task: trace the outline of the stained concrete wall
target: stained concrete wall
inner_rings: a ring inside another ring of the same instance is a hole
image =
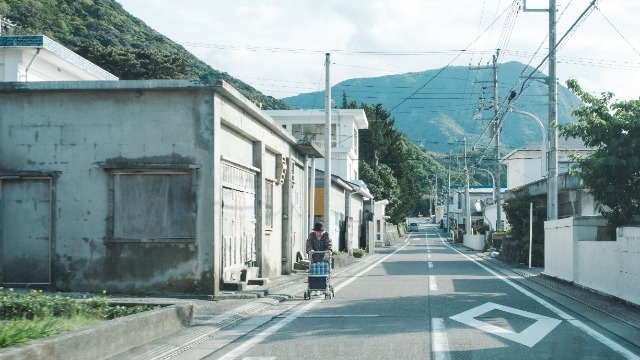
[[[251,166],[250,151],[233,151],[234,144],[243,149],[261,142],[273,152],[299,157],[294,148],[295,140],[234,89],[222,82],[206,83],[187,81],[137,81],[97,82],[2,83],[0,89],[0,174],[44,172],[54,174],[53,188],[55,203],[53,207],[52,252],[53,286],[63,290],[125,292],[131,293],[160,292],[170,293],[179,292],[211,294],[219,289],[220,251],[220,160],[224,158]],[[110,237],[109,220],[111,216],[110,168],[147,168],[151,166],[185,169],[194,173],[196,198],[195,239],[180,241],[156,241],[141,238],[136,241],[114,242]],[[278,259],[282,256],[280,246],[267,246],[263,257]],[[282,228],[273,228],[267,241],[279,244],[282,239]],[[231,143],[224,136],[234,132],[239,140]],[[265,161],[264,166],[271,171],[272,163]],[[258,233],[257,240],[264,241],[264,233]]]

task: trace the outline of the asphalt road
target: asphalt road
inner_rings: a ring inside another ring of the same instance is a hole
[[[637,344],[616,336],[594,322],[585,309],[569,308],[549,299],[543,294],[521,285],[480,262],[473,255],[442,240],[435,227],[428,226],[424,231],[410,234],[406,242],[377,261],[335,276],[332,280],[336,295],[332,300],[319,296],[306,301],[301,297],[282,302],[265,313],[232,327],[190,349],[176,355],[172,359],[475,359],[640,359],[640,349]]]

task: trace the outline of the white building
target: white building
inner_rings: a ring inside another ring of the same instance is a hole
[[[64,81],[87,80],[118,80],[118,78],[58,43],[43,35],[27,35],[25,36],[0,36],[0,82]]]
[[[507,165],[507,189],[511,189],[535,182],[540,180],[546,178],[547,167],[546,156],[543,163],[541,159],[542,150],[540,144],[531,144],[531,145],[516,149],[511,152],[501,159],[502,163]],[[586,148],[580,139],[570,139],[558,138],[558,174],[567,173],[575,162],[571,157],[572,154],[579,154],[582,156],[586,156],[593,151]]]
[[[331,116],[331,142],[332,146],[331,157],[331,173],[347,181],[359,180],[358,151],[358,130],[368,128],[368,121],[363,109],[333,109]],[[325,142],[325,109],[313,109],[311,110],[269,110],[265,112],[298,140],[309,140],[324,152]],[[316,162],[316,168],[324,171],[324,161]]]

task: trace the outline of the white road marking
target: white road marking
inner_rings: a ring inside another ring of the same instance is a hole
[[[437,291],[438,289],[436,281],[436,277],[433,275],[429,275],[428,280],[429,278],[429,290],[432,291]]]
[[[429,261],[428,263],[428,267],[431,268],[433,268],[433,262]]]
[[[565,320],[582,330],[614,351],[629,359],[637,359],[638,357],[634,354],[617,343],[587,326],[583,323],[544,300],[518,285],[467,255],[463,253],[446,243],[446,241],[438,234],[442,243],[446,246],[453,250],[487,271],[496,277],[502,280],[525,295],[536,301]]]
[[[264,340],[270,335],[275,333],[288,324],[299,317],[303,317],[305,313],[324,300],[321,299],[316,299],[305,305],[300,309],[287,316],[280,321],[276,323],[257,335],[243,343],[233,350],[218,359],[223,360],[233,360],[249,350]],[[360,277],[391,256],[406,247],[409,244],[406,244],[397,249],[392,253],[384,257],[354,276],[343,282],[334,288],[334,292],[337,292],[344,287],[349,284],[357,278]]]
[[[432,318],[431,325],[432,323],[431,329],[432,349],[434,356],[434,360],[449,360],[451,359],[447,335],[445,327],[443,318]]]
[[[452,319],[462,323],[479,329],[484,331],[530,347],[535,345],[561,323],[561,320],[551,318],[541,315],[489,302],[459,314],[449,317]],[[499,310],[535,320],[535,323],[531,325],[519,333],[503,328],[476,319],[474,318],[493,310]]]

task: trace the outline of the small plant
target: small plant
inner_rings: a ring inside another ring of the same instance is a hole
[[[5,290],[0,287],[0,348],[26,343],[32,340],[61,333],[66,331],[93,324],[103,321],[159,308],[155,305],[139,305],[130,307],[124,306],[112,306],[103,292],[102,296],[76,298],[65,296],[44,294],[40,291],[33,290],[28,293],[18,293],[11,289]]]
[[[353,256],[356,258],[361,258],[365,256],[365,250],[363,249],[358,248],[354,248],[353,251]]]

